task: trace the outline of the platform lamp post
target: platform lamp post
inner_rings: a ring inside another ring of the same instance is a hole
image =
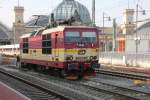
[[[113,42],[113,46],[112,51],[115,52],[116,50],[116,44],[117,32],[116,34],[117,29],[116,18],[114,18],[113,21],[113,36],[112,34]]]
[[[136,23],[135,36],[134,41],[135,39],[135,57],[136,57],[135,61],[136,59],[135,63],[137,67],[137,58],[138,50],[138,46],[140,42],[140,37],[138,37],[138,20],[139,14],[137,13],[142,12],[143,15],[147,14],[145,13],[145,9],[144,11],[143,9],[138,3],[136,6]],[[139,11],[139,9],[140,9],[140,10]]]
[[[104,12],[103,13],[103,25],[102,32],[105,37],[105,41],[104,39],[105,43],[105,53],[107,50],[107,37],[105,33],[105,28],[104,30],[105,26],[105,21],[111,21],[111,17],[109,16]],[[108,20],[105,20],[106,19]]]

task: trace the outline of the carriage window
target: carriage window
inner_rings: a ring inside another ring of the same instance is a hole
[[[80,33],[78,32],[66,32],[65,35],[65,42],[76,42],[80,41]]]
[[[23,53],[28,53],[29,46],[28,42],[28,38],[24,38],[23,41]]]
[[[23,38],[23,43],[27,43],[28,42],[28,38]]]
[[[84,42],[96,42],[97,38],[96,37],[96,32],[82,32],[82,38]]]
[[[23,53],[28,53],[28,49],[23,49]]]
[[[46,45],[47,42],[46,41],[42,41],[42,47],[46,47],[47,43]]]
[[[42,36],[42,40],[51,40],[51,34],[47,34]]]
[[[26,48],[28,48],[28,43],[23,43],[23,47]]]
[[[47,36],[47,40],[51,40],[51,34],[48,34]]]
[[[42,38],[42,54],[52,54],[52,48],[51,50],[52,45],[51,40],[51,34],[45,34],[47,35],[43,35]]]

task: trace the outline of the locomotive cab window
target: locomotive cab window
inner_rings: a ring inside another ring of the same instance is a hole
[[[66,32],[65,35],[65,42],[76,42],[80,41],[80,33],[78,32]]]
[[[23,41],[23,53],[28,53],[29,46],[28,42],[28,38],[24,38]]]
[[[88,42],[92,43],[97,41],[96,34],[96,32],[82,32],[82,38],[84,42]]]
[[[50,47],[52,47],[51,34],[45,34],[47,35],[43,35],[42,38],[42,54],[52,54],[52,48]]]

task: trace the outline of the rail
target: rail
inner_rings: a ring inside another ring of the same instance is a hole
[[[96,72],[100,74],[110,75],[113,76],[122,77],[130,79],[140,80],[145,81],[150,80],[150,76],[148,75],[141,75],[134,73],[127,72],[129,73],[125,72],[115,71],[110,71],[101,69],[97,69]]]
[[[70,100],[70,98],[61,94],[56,93],[53,91],[43,87],[37,84],[33,84],[33,83],[20,77],[14,75],[3,71],[1,69],[0,72],[1,73],[15,79],[20,81],[33,87],[39,89],[44,92],[55,96],[59,98],[61,99],[59,100]]]
[[[138,80],[145,81],[150,80],[150,76],[148,75],[143,75],[136,74],[134,73],[135,74],[131,73],[127,72],[129,73],[116,71],[111,71],[100,69],[95,71],[97,71],[97,73],[102,74],[114,76],[121,77],[125,78]]]
[[[88,81],[84,83],[82,83],[84,86],[89,87],[95,90],[100,91],[101,91],[114,95],[114,97],[118,97],[114,99],[116,99],[119,100],[117,99],[122,100],[149,100],[150,96],[150,93],[138,91],[139,90],[134,90],[132,89],[119,86],[113,85],[108,83],[96,81],[91,80],[89,81]],[[123,99],[120,99],[121,98]]]

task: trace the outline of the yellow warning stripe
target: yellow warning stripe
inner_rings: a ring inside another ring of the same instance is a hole
[[[80,50],[82,50],[80,49],[52,49],[52,53],[53,52],[65,53],[63,52],[67,53],[76,53]],[[82,49],[83,50],[95,52],[97,52],[98,49]],[[40,52],[43,50],[41,49],[29,49],[29,51],[33,51]]]

